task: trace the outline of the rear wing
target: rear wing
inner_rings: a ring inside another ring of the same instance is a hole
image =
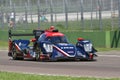
[[[39,36],[46,31],[42,30],[33,30],[33,34],[36,39],[37,41],[39,37]]]
[[[31,33],[18,33],[20,34],[16,33],[12,33],[12,30],[9,30],[8,33],[9,38],[12,38],[12,36],[34,36],[37,40],[39,36],[43,33],[44,33],[44,30],[33,30],[33,32]]]

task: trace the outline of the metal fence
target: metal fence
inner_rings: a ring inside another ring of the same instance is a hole
[[[47,24],[50,26],[50,25],[54,25],[56,26],[57,24],[62,25],[66,28],[72,27],[78,29],[87,30],[85,29],[94,30],[103,30],[108,29],[112,30],[116,29],[120,29],[120,0],[0,0],[0,28],[3,28],[7,26],[15,27],[19,27],[24,26],[23,28],[27,28],[34,23],[38,23],[37,27],[42,27]]]

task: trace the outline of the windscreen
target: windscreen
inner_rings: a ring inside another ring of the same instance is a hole
[[[64,36],[56,36],[52,37],[48,37],[47,40],[54,44],[61,43],[68,43],[67,38]]]

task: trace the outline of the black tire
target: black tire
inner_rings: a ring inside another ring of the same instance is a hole
[[[13,60],[18,60],[17,53],[15,46],[16,45],[13,45],[12,50],[12,56]]]
[[[24,53],[21,53],[21,56],[17,58],[20,60],[24,60]]]
[[[13,60],[24,60],[24,58],[23,53],[18,53],[22,55],[20,56],[18,56],[17,49],[16,50],[15,45],[13,45],[12,50],[12,56]]]
[[[36,54],[35,59],[37,61],[41,60],[40,59],[41,50],[37,44],[35,47],[35,50]]]
[[[38,53],[36,53],[35,60],[38,61],[40,60],[40,54]]]

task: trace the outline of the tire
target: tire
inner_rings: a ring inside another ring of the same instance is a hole
[[[14,44],[13,46],[12,49],[12,56],[13,60],[18,60],[16,49]]]
[[[12,52],[12,56],[13,60],[24,60],[24,58],[23,53],[19,53],[22,54],[22,56],[18,56],[17,49],[16,51],[15,45],[13,45]]]
[[[35,55],[35,60],[38,61],[40,60],[40,56],[41,50],[37,44],[35,47],[36,57]]]
[[[40,60],[40,54],[38,53],[36,53],[35,60],[38,61]]]
[[[23,54],[19,57],[17,58],[20,60],[24,60],[24,53],[20,53]]]

